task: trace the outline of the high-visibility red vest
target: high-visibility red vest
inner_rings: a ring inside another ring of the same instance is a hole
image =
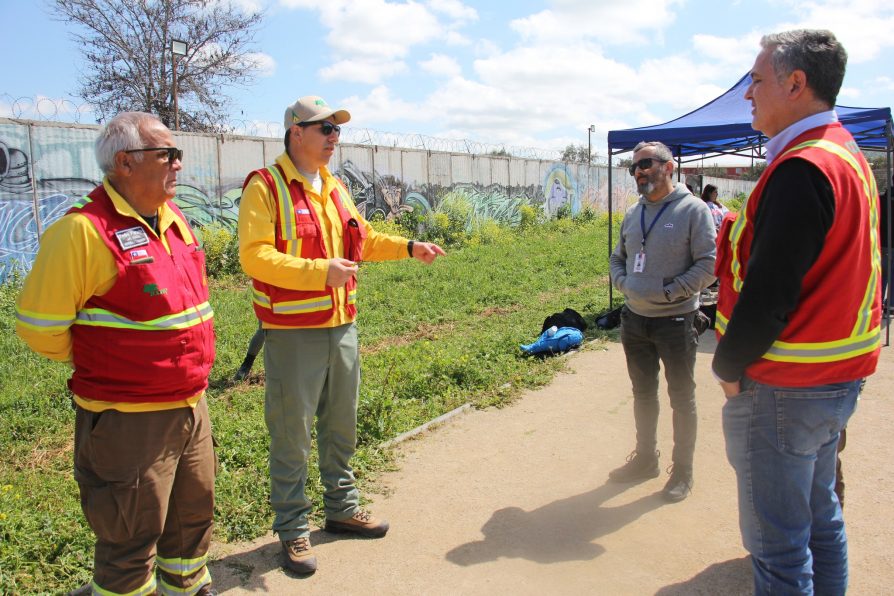
[[[68,213],[80,213],[88,218],[112,254],[117,268],[117,280],[105,295],[91,297],[77,314],[72,328],[74,373],[69,382],[70,390],[78,396],[94,400],[137,403],[182,401],[200,394],[207,388],[207,380],[215,355],[213,313],[209,303],[204,254],[191,231],[183,238],[179,225],[171,225],[165,232],[170,255],[159,238],[141,219],[119,214],[103,186],[99,186],[70,209]],[[167,205],[181,221],[187,222],[179,209],[170,200]]]
[[[275,233],[275,248],[281,253],[307,259],[329,259],[320,223],[315,210],[301,183],[295,180],[288,184],[281,166],[275,165],[249,173],[243,185],[243,191],[253,176],[258,175],[263,180],[275,199],[276,210]],[[297,290],[282,288],[253,278],[253,307],[258,318],[263,322],[286,327],[301,327],[316,326],[326,323],[334,314],[336,289],[328,286],[321,290]],[[337,210],[342,224],[344,258],[357,262],[361,260],[364,241],[367,235],[366,230],[346,209],[340,193],[348,197],[347,191],[339,182],[329,195]],[[347,300],[345,311],[350,321],[356,317],[356,277],[352,277],[345,286]]]
[[[724,222],[718,242],[717,275],[720,280],[716,324],[718,336],[723,335],[744,282],[754,231],[754,220],[767,182],[777,167],[788,159],[801,158],[815,165],[829,179],[835,198],[835,216],[819,256],[802,281],[798,303],[782,333],[762,357],[747,367],[745,374],[761,383],[779,386],[812,386],[856,380],[874,373],[880,352],[880,260],[878,230],[878,194],[873,174],[853,138],[839,123],[809,130],[791,142],[764,172],[735,220]]]

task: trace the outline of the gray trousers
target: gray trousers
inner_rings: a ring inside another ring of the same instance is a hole
[[[271,505],[275,513],[273,529],[283,541],[309,535],[308,516],[313,505],[305,493],[312,438],[312,428],[315,416],[320,473],[324,491],[324,511],[327,518],[336,521],[349,518],[358,510],[359,496],[349,462],[355,451],[360,368],[356,326],[352,323],[333,328],[307,329],[266,329],[264,357],[266,374],[265,419],[270,435],[270,453]]]

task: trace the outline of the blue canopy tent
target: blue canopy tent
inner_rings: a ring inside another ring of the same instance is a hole
[[[762,159],[767,138],[752,128],[751,102],[743,98],[751,78],[749,73],[742,77],[732,88],[705,105],[674,120],[656,125],[608,132],[608,188],[612,189],[612,156],[631,151],[640,141],[660,141],[670,148],[677,160],[679,178],[682,164],[720,155],[734,155]],[[865,108],[836,105],[835,109],[841,122],[854,137],[860,148],[886,152],[887,180],[892,181],[892,151],[894,147],[891,108]],[[608,255],[613,251],[612,221],[609,217]],[[891,233],[890,209],[892,196],[889,183],[888,202],[889,221],[883,223]],[[608,192],[608,211],[613,212],[612,193]],[[613,297],[610,284],[610,306]]]

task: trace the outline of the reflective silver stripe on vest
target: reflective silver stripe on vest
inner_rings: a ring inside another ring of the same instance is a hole
[[[303,301],[299,304],[293,303],[278,303],[274,305],[272,309],[275,314],[291,314],[327,310],[332,307],[332,299],[328,296],[317,299]]]
[[[858,356],[873,351],[880,345],[881,331],[878,327],[869,332],[856,337],[830,342],[802,343],[775,342],[763,357],[768,360],[790,362],[816,363],[838,361]]]
[[[67,328],[74,323],[75,319],[70,317],[62,318],[52,318],[45,316],[38,316],[34,313],[23,311],[16,309],[16,315],[17,321],[23,325],[23,326],[44,331],[56,329],[63,330]]]
[[[213,311],[209,303],[205,302],[195,309],[174,314],[147,321],[134,321],[104,309],[92,308],[79,311],[75,323],[83,325],[118,328],[125,328],[146,331],[162,331],[187,328],[198,325],[213,317]]]

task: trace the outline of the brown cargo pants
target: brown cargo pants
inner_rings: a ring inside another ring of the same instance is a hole
[[[75,478],[79,485],[83,512],[96,537],[92,591],[101,594],[132,594],[171,593],[191,595],[212,581],[205,564],[212,530],[216,460],[212,444],[211,429],[206,400],[202,398],[195,407],[152,412],[126,413],[112,410],[96,413],[77,407],[75,428]],[[156,585],[155,564],[160,572]]]

